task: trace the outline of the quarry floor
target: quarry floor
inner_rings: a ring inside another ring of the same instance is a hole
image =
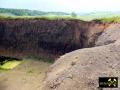
[[[13,69],[8,71],[0,71],[0,90],[41,90],[41,86],[42,86],[41,84],[43,81],[46,75],[46,73],[48,69],[48,68],[50,65],[51,64],[35,60],[23,60],[22,63]]]

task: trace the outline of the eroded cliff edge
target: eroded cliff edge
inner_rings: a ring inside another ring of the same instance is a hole
[[[36,55],[38,56],[45,55],[49,57],[55,57],[74,50],[87,47],[91,47],[94,46],[94,43],[98,36],[103,32],[105,28],[109,26],[109,24],[107,24],[100,22],[93,22],[95,21],[88,22],[77,20],[55,20],[37,19],[14,19],[8,20],[10,19],[6,20],[0,20],[0,55],[5,56],[20,57],[20,58],[25,56],[32,55]]]

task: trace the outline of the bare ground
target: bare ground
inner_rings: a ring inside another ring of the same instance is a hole
[[[15,68],[13,70],[5,71],[0,72],[0,90],[41,90],[42,83],[46,75],[46,71],[47,71],[50,64],[39,61],[33,60],[23,60],[23,62]]]
[[[50,71],[47,75],[47,77],[44,82],[44,84],[42,90],[120,90],[120,83],[118,83],[118,88],[105,88],[103,89],[99,88],[99,77],[120,77],[120,35],[120,24],[114,24],[116,25],[112,25],[104,31],[102,35],[100,36],[96,42],[96,47],[91,48],[87,48],[76,50],[72,52],[66,54],[62,56],[51,66]],[[118,81],[120,81],[120,78],[119,79]]]

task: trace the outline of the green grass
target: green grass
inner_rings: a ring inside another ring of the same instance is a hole
[[[31,19],[29,20],[33,19],[37,19],[48,20],[77,20],[90,21],[94,20],[104,22],[120,22],[120,16],[106,17],[98,18],[87,16],[79,16],[75,17],[67,16],[61,16],[53,15],[39,16],[14,16],[0,15],[0,20],[9,20],[14,19],[12,20],[17,19],[22,19],[27,20]]]
[[[14,61],[8,61],[2,65],[0,65],[0,69],[5,70],[9,70],[14,68],[22,62],[20,61],[12,60]]]
[[[4,14],[1,13],[0,16],[0,20],[4,20],[4,19],[8,20],[11,19],[9,20],[14,19],[12,20],[17,19],[26,19],[24,20],[29,19],[27,20],[32,19],[36,19],[51,20],[63,20],[61,19],[68,20],[73,20],[78,19],[76,20],[90,21],[94,20],[104,22],[120,22],[120,15],[116,16],[108,16],[110,15],[106,16],[102,17],[103,16],[99,17],[101,16],[96,17],[98,16],[88,16],[90,15],[86,16],[81,16],[73,17],[69,15],[61,15],[59,16],[55,15],[51,15],[37,16],[15,16]]]
[[[119,24],[120,20],[120,16],[117,16],[113,17],[108,17],[97,19],[96,20],[96,21],[107,22],[118,22]]]
[[[0,20],[3,19],[1,20],[8,19],[40,19],[53,20],[59,20],[64,19],[68,20],[75,19],[79,19],[77,17],[75,18],[76,17],[66,16],[61,16],[53,15],[39,16],[13,16],[1,15],[0,13]]]

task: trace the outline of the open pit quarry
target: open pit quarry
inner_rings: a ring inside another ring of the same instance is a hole
[[[97,21],[92,21],[86,22],[88,21],[74,20],[63,20],[65,19],[57,20],[35,19],[7,19],[5,20],[0,20],[0,56],[4,56],[8,57],[19,58],[21,59],[27,56],[42,56],[50,58],[53,58],[55,61],[48,69],[43,81],[40,83],[36,83],[41,85],[41,88],[35,87],[31,89],[29,88],[23,90],[111,90],[111,89],[107,88],[103,89],[99,88],[99,84],[98,81],[99,77],[120,77],[120,24],[112,22],[113,23],[108,23]],[[119,82],[119,87],[114,89],[114,87],[112,90],[120,90],[120,84]],[[17,90],[12,88],[11,90]],[[8,90],[10,89],[2,89],[4,90]],[[20,90],[22,89],[17,88]],[[36,78],[39,79],[39,77]]]

